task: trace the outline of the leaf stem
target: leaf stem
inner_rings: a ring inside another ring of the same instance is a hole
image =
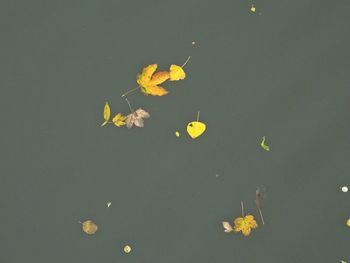
[[[264,221],[263,215],[261,210],[262,209],[258,208],[259,212],[263,225],[265,224]]]
[[[189,55],[187,59],[181,67],[184,67],[189,61],[191,57],[191,55],[190,57]]]
[[[241,205],[242,217],[244,217],[244,208],[243,201],[241,201]]]
[[[140,88],[140,86],[137,86],[137,87],[130,90],[129,90],[120,96],[123,97],[124,97],[130,93]]]
[[[200,111],[198,111],[197,114],[197,123],[199,121]]]
[[[135,110],[133,110],[129,101],[126,96],[125,99],[128,104],[129,108],[132,114],[134,111]]]

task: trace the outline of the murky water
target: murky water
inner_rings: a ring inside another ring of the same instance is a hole
[[[1,168],[0,199],[2,232],[0,262],[11,262],[224,262],[338,262],[342,259],[350,261],[349,249],[350,229],[344,224],[350,215],[348,193],[342,193],[338,187],[350,184],[348,172],[349,166],[350,127],[348,118],[349,90],[349,1],[255,1],[256,13],[250,11],[251,1],[80,1],[2,1],[0,5],[1,35],[1,133],[0,142]],[[163,97],[145,96],[138,91],[127,96],[133,108],[143,108],[151,114],[143,129],[116,128],[111,125],[101,128],[103,104],[108,101],[114,113],[129,111],[128,105],[119,95],[136,86],[135,77],[147,64],[158,63],[160,70],[167,70],[170,64],[182,64],[189,55],[191,59],[185,67],[186,80],[164,84],[170,93]],[[254,215],[259,225],[247,238],[235,233],[224,233],[221,221],[232,221],[241,214],[241,200],[246,212]],[[196,140],[189,138],[185,128],[188,122],[196,120],[198,110],[208,130]],[[255,189],[264,186],[268,188],[263,211],[265,226],[261,224],[259,213],[255,205]],[[89,236],[82,232],[79,221],[92,220],[99,226],[96,235]],[[263,135],[271,149],[268,153],[259,146]],[[122,248],[128,244],[133,250],[126,255]]]

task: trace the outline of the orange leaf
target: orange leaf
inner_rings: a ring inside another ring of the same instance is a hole
[[[152,86],[153,86],[161,84],[167,80],[168,80],[170,76],[169,72],[165,71],[161,71],[156,73],[152,76],[150,83],[149,81],[149,85]]]

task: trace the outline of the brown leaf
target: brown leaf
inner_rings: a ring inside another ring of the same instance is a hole
[[[150,116],[150,114],[144,110],[140,108],[128,115],[127,116],[125,123],[126,121],[127,128],[132,128],[133,126],[134,125],[141,128],[144,127],[144,119],[149,118]]]
[[[82,222],[82,229],[85,233],[90,235],[95,234],[95,233],[98,229],[98,227],[94,222],[90,220],[85,220],[87,221]]]

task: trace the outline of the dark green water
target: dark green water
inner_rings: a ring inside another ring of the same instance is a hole
[[[215,262],[268,263],[338,262],[342,259],[349,260],[350,229],[344,224],[350,215],[349,195],[341,192],[338,187],[350,184],[349,66],[350,26],[349,1],[274,0],[256,1],[257,13],[249,12],[251,2],[226,0],[212,1],[187,0],[109,1],[15,1],[3,0],[0,4],[0,68],[1,106],[0,169],[1,247],[0,262],[51,262],[94,262],[211,263]],[[128,97],[134,108],[142,107],[151,113],[143,129],[100,127],[104,102],[109,101],[113,112],[128,112],[128,106],[120,96],[125,91],[135,87],[135,76],[146,65],[157,62],[162,70],[173,63],[181,65],[190,54],[192,58],[185,68],[187,76],[186,80],[165,84],[170,92],[168,96],[157,98],[135,92]],[[240,234],[225,234],[220,221],[231,220],[240,215],[241,199],[247,213],[254,213],[260,226],[246,239]],[[199,139],[192,140],[186,135],[185,124],[195,119],[198,109],[208,129]],[[254,201],[257,186],[269,186],[264,213],[266,224],[262,227]],[[77,222],[92,218],[100,228],[94,236],[86,236]],[[258,143],[265,134],[271,149],[270,153],[262,150]],[[121,250],[127,242],[134,250],[127,256]],[[178,139],[173,133],[178,130],[182,134]]]

